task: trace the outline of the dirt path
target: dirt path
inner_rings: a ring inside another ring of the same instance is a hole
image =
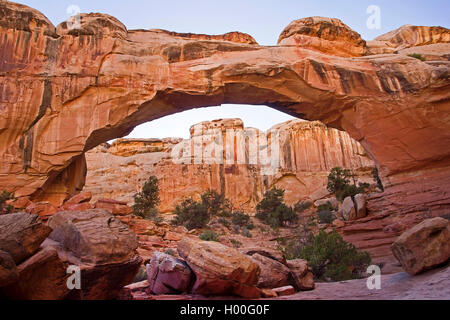
[[[346,281],[333,283],[316,283],[316,289],[312,291],[302,292],[289,296],[278,298],[284,300],[386,300],[395,300],[400,299],[404,300],[425,299],[450,300],[450,265],[427,272],[423,274],[412,277],[404,272],[381,276],[381,290],[368,290],[366,284],[366,279]]]

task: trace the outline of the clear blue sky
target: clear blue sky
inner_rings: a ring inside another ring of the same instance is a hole
[[[322,16],[339,18],[353,29],[361,34],[364,39],[371,40],[377,36],[407,24],[449,27],[450,0],[408,0],[260,0],[230,0],[226,1],[206,0],[172,0],[168,1],[154,0],[130,0],[124,1],[104,0],[23,0],[18,2],[28,5],[41,11],[56,25],[68,18],[67,8],[71,5],[76,5],[84,12],[98,12],[107,13],[119,19],[130,29],[147,29],[158,28],[172,31],[214,34],[220,34],[231,31],[239,31],[251,34],[261,45],[275,45],[280,33],[292,20],[312,16]],[[187,137],[189,126],[200,121],[229,117],[241,117],[246,125],[266,129],[277,123],[290,119],[290,117],[277,111],[264,107],[247,107],[225,106],[221,108],[209,108],[193,110],[154,121],[139,127],[131,134],[135,137],[157,137],[178,136]],[[369,16],[366,11],[369,5],[378,5],[381,11],[381,29],[368,29],[366,23]]]

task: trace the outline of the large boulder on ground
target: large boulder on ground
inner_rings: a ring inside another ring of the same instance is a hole
[[[283,264],[275,260],[256,253],[252,255],[252,260],[257,264],[258,264],[261,270],[260,277],[257,286],[260,288],[276,288],[286,286],[290,284],[290,274],[291,272],[289,268]]]
[[[260,267],[247,256],[239,252],[237,249],[231,248],[217,242],[200,241],[196,239],[185,237],[178,244],[178,252],[181,257],[185,259],[191,269],[195,272],[196,280],[191,292],[206,295],[222,295],[233,294],[249,298],[256,298],[260,296],[260,291],[256,287],[260,274]]]
[[[41,244],[51,232],[51,228],[43,224],[37,214],[17,213],[0,215],[0,250],[7,252],[12,258],[16,264],[19,264],[36,252]]]
[[[287,265],[291,272],[291,283],[297,291],[304,291],[311,290],[315,288],[314,276],[311,269],[308,265],[307,261],[302,259],[287,260]]]
[[[318,51],[332,55],[347,57],[355,57],[364,55],[366,51],[366,42],[362,39],[361,35],[353,30],[338,19],[321,17],[308,17],[291,22],[283,31],[280,36],[278,42],[279,45],[293,45]]]
[[[9,253],[0,250],[0,287],[2,287],[14,282],[18,279],[18,274],[17,270],[16,265],[13,260]]]
[[[136,253],[137,243],[136,235],[124,224],[105,210],[91,210],[87,211],[68,211],[60,212],[51,217],[48,223],[53,230],[47,239],[43,242],[39,251],[31,257],[17,266],[18,280],[0,289],[0,295],[5,298],[42,300],[73,299],[112,299],[116,297],[121,288],[131,283],[135,277],[142,260]],[[67,272],[69,266],[79,267],[81,289],[68,289],[67,280],[72,275]]]
[[[194,275],[188,265],[183,261],[173,256],[160,252],[155,252],[152,257],[149,264],[146,266],[148,281],[150,292],[157,294],[178,294],[188,292],[188,291],[193,283]]]
[[[355,205],[351,197],[346,197],[344,200],[342,207],[342,216],[344,219],[345,220],[349,221],[356,220],[357,218],[356,212]]]
[[[61,259],[73,265],[79,266],[81,271],[81,290],[72,290],[67,298],[74,299],[110,299],[115,298],[121,288],[131,283],[138,272],[142,259],[135,253],[138,245],[136,234],[118,219],[105,210],[99,209],[94,209],[83,212],[71,211],[57,213],[47,222],[53,230],[45,244],[56,249]]]
[[[364,194],[356,194],[354,198],[354,202],[356,214],[357,219],[363,218],[367,216],[366,198]]]
[[[129,229],[125,224],[105,210],[99,209],[94,209],[86,211],[71,211],[61,212],[53,216],[47,223],[53,230],[49,238],[59,243],[63,249],[69,251],[82,262],[87,263],[101,264],[110,263],[121,263],[129,260],[135,256],[135,251],[138,245],[136,234]]]
[[[445,262],[450,259],[450,222],[443,218],[437,217],[432,219],[428,219],[408,230],[398,237],[392,246],[392,252],[402,266],[409,274],[414,275],[432,268]]]
[[[58,252],[55,248],[45,247],[37,253],[17,267],[18,275],[18,280],[11,284],[0,289],[0,295],[8,299],[31,300],[58,300],[66,298],[70,292],[67,286],[66,281],[69,276],[67,270],[69,263],[63,261],[58,257]]]

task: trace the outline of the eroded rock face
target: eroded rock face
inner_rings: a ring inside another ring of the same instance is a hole
[[[136,125],[173,113],[193,108],[227,103],[267,105],[303,118],[321,121],[326,124],[346,131],[362,144],[379,168],[386,191],[396,199],[405,195],[407,186],[422,203],[414,206],[414,212],[429,208],[437,213],[448,211],[450,204],[448,197],[449,181],[449,148],[450,133],[448,118],[449,94],[448,62],[444,60],[423,62],[401,53],[397,55],[376,55],[351,58],[330,55],[298,46],[277,46],[269,47],[219,40],[202,40],[186,37],[173,36],[164,32],[138,30],[125,32],[121,24],[105,15],[89,16],[81,20],[80,32],[55,32],[55,27],[40,13],[25,6],[9,2],[0,2],[0,71],[2,75],[0,84],[2,116],[0,120],[0,185],[4,185],[18,197],[30,195],[33,201],[50,201],[57,207],[84,185],[83,153],[104,142],[128,134]],[[389,201],[401,212],[415,200],[408,197],[405,201]],[[448,49],[438,48],[435,55],[442,58],[448,55]],[[348,31],[349,48],[355,48],[352,33]],[[432,36],[434,42],[445,41],[445,37]],[[423,181],[432,184],[432,188],[423,188]],[[319,31],[312,31],[312,38],[318,39]],[[327,23],[319,21],[318,26],[326,29]],[[442,34],[449,32],[440,28]]]
[[[137,248],[137,239],[135,233],[120,221],[105,210],[99,209],[93,209],[84,212],[70,211],[61,212],[53,216],[49,219],[48,224],[53,230],[49,238],[59,243],[64,249],[69,251],[83,263],[104,264],[121,263],[132,259],[135,255],[135,251]]]
[[[404,26],[380,36],[375,39],[377,41],[383,41],[389,43],[389,45],[398,49],[402,49],[415,46],[420,46],[441,43],[450,43],[450,31],[446,28],[435,26],[431,27],[421,26],[408,25],[404,25]]]
[[[319,17],[311,17],[292,21],[282,32],[278,41],[278,45],[292,45],[319,51],[327,54],[345,57],[355,57],[364,55],[366,52],[366,43],[357,32],[354,31],[338,19]]]
[[[438,217],[424,221],[403,233],[392,245],[392,252],[402,266],[409,274],[414,275],[443,263],[450,259],[450,222],[442,218]]]
[[[0,287],[2,287],[14,282],[18,280],[18,274],[17,270],[16,265],[10,254],[8,252],[2,251],[0,249]]]
[[[52,229],[42,223],[38,216],[34,214],[22,213],[14,213],[12,214],[0,215],[0,250],[9,253],[17,265],[34,254],[39,248],[41,244],[47,237],[51,233]]]
[[[264,192],[274,186],[285,189],[285,200],[290,206],[301,200],[312,201],[329,193],[326,189],[328,172],[335,166],[351,168],[361,182],[372,182],[371,169],[374,165],[365,153],[361,145],[352,139],[344,132],[329,128],[320,123],[297,120],[290,121],[274,126],[267,134],[253,128],[245,128],[241,119],[222,119],[202,123],[192,126],[190,140],[165,139],[161,140],[149,139],[119,139],[108,148],[101,146],[87,153],[88,171],[85,190],[92,193],[95,200],[103,197],[123,200],[132,203],[134,194],[140,191],[144,183],[150,175],[155,175],[159,180],[160,197],[161,201],[159,208],[160,212],[172,212],[183,199],[189,197],[199,199],[201,194],[209,189],[213,189],[224,194],[237,207],[250,213],[256,212],[256,205],[262,199]],[[274,170],[261,159],[273,160],[264,153],[266,142],[267,140],[278,153]],[[267,138],[271,132],[278,134],[276,144]]]
[[[252,298],[259,297],[260,292],[256,287],[260,274],[260,267],[248,257],[244,255],[237,250],[223,245],[217,242],[200,241],[196,239],[185,237],[178,244],[178,252],[182,258],[186,261],[195,274],[196,280],[192,290],[193,293],[205,295],[222,295],[233,294],[248,298]]]

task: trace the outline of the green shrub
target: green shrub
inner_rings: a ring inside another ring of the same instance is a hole
[[[328,210],[321,210],[317,212],[319,223],[324,224],[331,224],[333,221],[335,219],[333,214],[332,211]]]
[[[359,187],[354,184],[350,184],[350,178],[354,178],[349,169],[343,169],[339,167],[334,167],[331,171],[328,178],[327,190],[332,193],[335,194],[337,199],[342,202],[345,198],[349,196],[353,197],[357,194],[366,192],[370,185],[366,183],[359,183]]]
[[[219,194],[214,190],[209,190],[201,195],[201,200],[202,204],[206,207],[211,216],[226,217],[230,217],[232,212],[231,205],[230,201],[225,198],[224,194]]]
[[[208,224],[210,219],[210,215],[205,205],[202,204],[191,199],[185,199],[181,204],[176,206],[175,212],[175,217],[172,221],[172,224],[177,225],[181,225],[185,226],[189,230],[200,228],[204,228]]]
[[[232,213],[232,218],[231,220],[233,224],[237,225],[242,227],[249,224],[250,220],[250,216],[242,212],[238,211]]]
[[[205,230],[199,237],[200,239],[204,241],[213,241],[217,242],[218,240],[218,234],[217,234],[212,230]]]
[[[330,211],[334,211],[335,209],[329,200],[328,202],[327,200],[327,203],[320,205],[317,210],[320,211],[326,211],[326,210]]]
[[[158,213],[157,208],[160,202],[159,193],[158,180],[155,176],[151,176],[145,183],[142,188],[142,191],[134,195],[134,205],[132,206],[134,215],[139,216],[146,219],[157,220],[161,220]]]
[[[222,218],[231,216],[231,205],[229,200],[225,199],[223,195],[219,195],[217,192],[209,190],[201,195],[201,201],[197,202],[192,199],[185,199],[181,204],[176,206],[175,213],[176,217],[172,220],[172,224],[177,225],[182,225],[191,230],[197,228],[203,228],[207,226],[212,216],[218,216]],[[226,224],[225,219],[218,221]]]
[[[313,271],[315,278],[321,280],[326,280],[330,279],[334,281],[340,281],[360,278],[362,273],[364,272],[371,261],[370,255],[366,252],[361,252],[357,251],[354,245],[346,242],[343,239],[335,230],[329,234],[322,230],[317,235],[312,237],[309,244],[305,245],[300,252],[299,258],[307,260]]]
[[[9,200],[13,200],[15,199],[13,194],[3,190],[0,194],[0,214],[8,214],[14,212],[14,207],[11,205],[6,205],[6,202]]]
[[[307,209],[311,207],[312,203],[313,202],[307,201],[300,201],[302,202],[297,202],[294,206],[294,211],[298,214],[302,213]]]
[[[379,176],[378,168],[376,167],[372,170],[372,174],[374,181],[375,181],[378,188],[383,192],[384,192],[384,187],[381,180]]]
[[[249,230],[253,230],[255,226],[254,225],[253,223],[250,223],[245,227]]]
[[[264,223],[270,226],[275,229],[280,227],[284,225],[288,222],[295,222],[297,219],[297,215],[294,210],[283,203],[284,195],[284,190],[275,187],[265,193],[263,199],[258,203],[257,208],[257,212],[256,217]]]
[[[422,61],[427,61],[425,60],[427,59],[420,54],[416,53],[412,53],[407,55],[410,57],[412,57],[418,59]]]
[[[349,186],[351,176],[351,172],[347,169],[343,169],[339,167],[334,167],[331,171],[328,178],[327,190],[332,193],[336,195],[337,199],[341,201],[345,198],[343,194]]]

